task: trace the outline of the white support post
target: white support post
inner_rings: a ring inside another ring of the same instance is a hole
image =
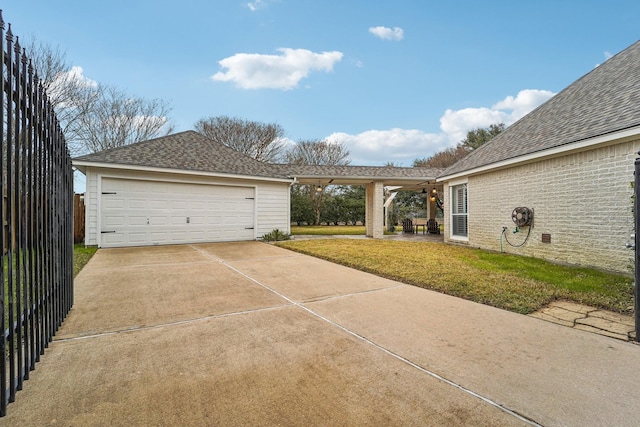
[[[383,238],[384,232],[384,203],[383,184],[380,180],[366,185],[366,236],[378,239]]]

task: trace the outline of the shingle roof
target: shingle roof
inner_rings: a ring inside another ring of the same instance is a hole
[[[382,178],[420,178],[429,177],[434,178],[443,170],[436,168],[391,167],[361,166],[320,165],[279,165],[287,170],[290,175],[299,177],[314,176],[354,177]]]
[[[147,167],[176,170],[195,171],[213,173],[284,179],[289,179],[295,176],[310,178],[318,177],[374,179],[425,180],[432,180],[442,171],[441,169],[354,166],[301,166],[263,163],[218,143],[194,131],[186,131],[125,146],[111,149],[75,158],[74,163],[84,165],[88,163],[122,165],[134,167]]]
[[[194,131],[186,131],[125,146],[111,149],[75,158],[74,161],[127,165],[190,171],[212,172],[216,173],[288,179],[287,173],[273,165],[257,161],[252,158],[213,141]]]
[[[626,129],[640,125],[640,40],[579,79],[545,103],[509,127],[499,135],[444,171],[442,177],[449,176],[502,161]]]

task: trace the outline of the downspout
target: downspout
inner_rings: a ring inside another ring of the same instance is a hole
[[[286,231],[288,235],[291,235],[291,189],[297,182],[297,177],[293,176],[293,180],[290,184],[290,188],[288,198],[288,203],[287,224],[287,231]]]

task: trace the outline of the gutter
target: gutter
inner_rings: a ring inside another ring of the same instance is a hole
[[[82,172],[85,173],[87,167],[116,170],[122,170],[138,172],[147,172],[164,173],[184,175],[203,176],[223,178],[238,179],[258,181],[279,182],[291,183],[291,178],[285,178],[267,177],[256,175],[250,175],[212,172],[192,170],[178,169],[155,167],[132,165],[97,162],[90,162],[79,160],[72,160],[72,165]]]

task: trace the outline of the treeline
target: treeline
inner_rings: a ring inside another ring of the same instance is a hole
[[[356,225],[365,223],[365,188],[361,186],[330,186],[322,188],[318,191],[319,187],[310,185],[293,185],[291,192],[291,220],[299,225],[316,225],[320,224],[333,225]]]

